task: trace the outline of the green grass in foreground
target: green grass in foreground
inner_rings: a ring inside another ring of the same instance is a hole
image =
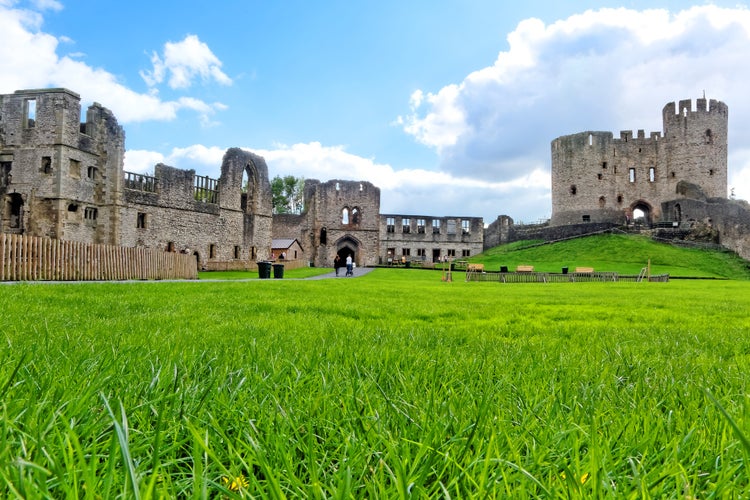
[[[439,272],[377,269],[363,278],[341,280],[98,284],[24,284],[0,286],[3,327],[0,367],[0,496],[14,498],[241,498],[245,497],[426,498],[739,498],[749,488],[750,427],[747,366],[750,362],[750,283],[738,281],[685,281],[665,283],[577,283],[555,284],[442,283]]]
[[[685,248],[655,242],[643,236],[607,234],[580,238],[528,248],[533,242],[516,242],[512,244],[498,246],[472,258],[471,262],[483,262],[487,269],[498,271],[503,264],[513,271],[517,265],[535,265],[535,270],[547,272],[560,272],[562,267],[569,267],[571,271],[577,266],[592,267],[597,271],[610,271],[622,274],[637,274],[651,260],[652,274],[667,274],[678,277],[717,277],[739,279],[750,279],[750,267],[747,262],[731,252]]]

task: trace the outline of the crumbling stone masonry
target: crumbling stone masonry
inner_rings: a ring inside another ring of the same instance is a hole
[[[231,261],[241,269],[247,262],[270,257],[271,242],[272,202],[267,167],[262,157],[237,149],[230,149],[224,154],[220,179],[210,179],[164,165],[157,165],[153,176],[123,172],[124,131],[110,111],[96,103],[88,108],[85,122],[81,122],[80,96],[66,89],[19,90],[13,94],[0,96],[0,197],[2,201],[0,232],[26,234],[80,242],[150,247],[196,255],[198,267],[210,267],[210,262]],[[247,183],[247,190],[243,193],[243,178]]]
[[[653,131],[648,138],[641,129],[635,138],[631,131],[622,131],[618,140],[609,132],[583,132],[558,138],[552,141],[552,226],[587,222],[605,222],[624,223],[633,218],[633,212],[639,209],[644,212],[647,223],[662,219],[661,203],[676,198],[676,187],[681,180],[696,184],[710,197],[727,198],[727,148],[728,108],[722,101],[697,99],[695,109],[691,100],[681,100],[677,106],[671,102],[662,109],[663,133]]]

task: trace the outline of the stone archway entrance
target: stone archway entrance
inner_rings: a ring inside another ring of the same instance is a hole
[[[359,241],[350,236],[345,236],[336,242],[336,253],[339,257],[340,265],[345,265],[347,256],[351,256],[354,263],[361,266],[360,257],[360,253],[361,245]]]
[[[651,205],[644,201],[640,200],[631,206],[632,221],[637,225],[641,225],[650,227],[652,224],[652,209]]]

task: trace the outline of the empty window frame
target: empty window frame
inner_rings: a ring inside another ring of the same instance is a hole
[[[410,219],[408,218],[403,218],[402,221],[402,233],[410,233],[411,226]]]
[[[50,156],[43,156],[41,160],[41,167],[42,173],[47,174],[53,173],[52,172],[52,160]]]
[[[97,168],[93,166],[89,166],[88,168],[87,166],[87,175],[88,179],[92,180],[96,180],[97,178]]]
[[[462,234],[466,235],[470,234],[470,221],[466,219],[462,219],[461,222]]]
[[[419,218],[421,219],[417,219],[417,232],[420,234],[424,234],[425,232],[425,219]]]
[[[583,215],[582,217],[582,221],[585,223],[591,222],[591,218],[590,215]]]
[[[349,209],[346,207],[345,206],[342,210],[342,215],[341,220],[342,224],[349,224]]]
[[[634,183],[636,180],[636,175],[635,168],[629,168],[629,181],[630,183]]]
[[[147,217],[146,213],[138,212],[137,214],[137,218],[136,227],[140,229],[145,229],[147,226]]]
[[[651,166],[653,167],[649,167],[648,176],[649,174],[649,182],[651,183],[655,182],[655,167]]]
[[[241,246],[237,245],[235,245],[234,248],[234,259],[240,259],[241,257]]]
[[[393,217],[387,217],[386,220],[386,229],[387,233],[395,233],[395,218]]]
[[[27,99],[24,103],[24,111],[25,117],[24,124],[25,128],[34,128],[36,121],[36,99]]]
[[[424,248],[418,248],[417,251],[417,256],[420,257],[426,257],[426,249]]]
[[[448,249],[446,252],[447,256],[450,257],[455,257],[456,255],[456,250],[454,249]]]
[[[462,250],[462,257],[470,257],[471,255],[471,250],[467,249],[463,249],[465,250]]]
[[[84,219],[87,220],[93,221],[97,219],[98,215],[98,209],[94,207],[86,207],[84,210]]]
[[[216,249],[216,244],[210,244],[209,247],[209,258],[213,259],[216,258],[216,253],[217,247]]]
[[[407,257],[411,255],[410,248],[402,248],[402,256],[403,256]]]
[[[435,234],[440,234],[440,220],[438,219],[433,219],[432,222],[432,233]]]

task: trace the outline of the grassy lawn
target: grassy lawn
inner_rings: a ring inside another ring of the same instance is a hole
[[[506,266],[512,271],[519,265],[534,265],[536,271],[551,272],[560,272],[562,267],[568,267],[572,271],[576,266],[593,267],[597,271],[608,271],[635,275],[651,261],[652,274],[668,274],[674,277],[714,277],[740,279],[750,279],[750,264],[730,252],[675,247],[671,245],[656,242],[644,236],[606,234],[581,238],[550,244],[529,246],[541,242],[530,241],[498,246],[470,259],[473,262],[482,262],[488,270],[498,271],[501,266]]]
[[[0,285],[3,337],[0,358],[0,495],[13,498],[213,498],[282,497],[552,498],[589,497],[636,498],[698,498],[740,496],[747,490],[750,428],[747,367],[750,362],[750,283],[746,281],[674,281],[667,283],[577,283],[555,284],[443,283],[438,271],[377,269],[363,278],[319,281],[279,280],[169,283]]]

